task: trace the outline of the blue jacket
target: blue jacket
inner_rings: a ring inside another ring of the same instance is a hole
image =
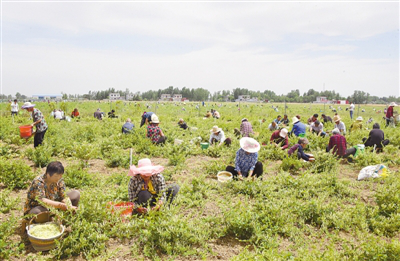
[[[294,124],[293,125],[291,132],[292,134],[293,132],[295,136],[298,136],[303,133],[305,134],[306,132],[306,125],[299,121]]]

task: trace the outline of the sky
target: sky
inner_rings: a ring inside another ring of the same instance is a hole
[[[381,97],[400,96],[399,41],[399,2],[334,1],[328,2],[315,1],[301,2],[279,1],[249,2],[144,2],[122,1],[34,1],[2,0],[1,7],[1,93],[15,95],[17,91],[24,95],[43,94],[84,94],[93,91],[112,88],[134,92],[163,89],[170,87],[205,88],[211,92],[244,88],[256,91],[271,90],[278,94],[286,94],[292,90],[299,89],[301,94],[311,89],[319,91],[332,90],[344,96],[352,95],[356,89]]]

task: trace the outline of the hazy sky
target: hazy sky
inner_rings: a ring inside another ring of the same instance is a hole
[[[399,95],[399,2],[289,2],[151,2],[81,2],[77,1],[21,2],[9,0],[2,2],[2,93],[14,95],[18,92],[28,95],[43,93],[60,93],[83,94],[91,90],[104,90],[112,87],[123,90],[140,91],[163,89],[169,86],[194,88],[201,87],[211,91],[226,90],[238,87],[264,91],[270,89],[281,95],[298,88],[302,94],[310,88],[321,91],[325,83],[325,90],[334,90],[345,96],[351,95],[355,90],[362,90],[378,96]]]

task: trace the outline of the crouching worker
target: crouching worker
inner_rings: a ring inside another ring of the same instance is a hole
[[[388,145],[390,141],[384,137],[384,132],[380,129],[380,125],[377,123],[376,122],[373,126],[373,129],[370,131],[369,136],[368,138],[363,138],[363,141],[366,147],[372,147],[378,151],[376,152],[380,152],[383,150],[383,146],[384,146]]]
[[[147,158],[145,158],[138,161],[138,166],[131,166],[128,175],[131,176],[128,187],[129,201],[135,204],[135,209],[133,210],[137,213],[146,213],[150,210],[159,210],[166,202],[171,203],[179,191],[179,186],[175,184],[166,186],[164,178],[161,172],[165,169],[160,165],[152,165],[151,160]]]
[[[291,147],[288,151],[288,155],[290,156],[297,151],[297,157],[298,159],[302,159],[306,161],[311,161],[315,159],[310,155],[305,153],[304,154],[304,149],[308,144],[309,142],[307,138],[301,138],[298,140],[298,144],[295,145]]]
[[[332,134],[333,134],[330,138],[329,143],[326,149],[326,153],[332,151],[333,154],[339,157],[343,158],[347,158],[351,155],[355,155],[357,151],[354,147],[347,149],[347,143],[346,138],[342,135],[340,133],[340,129],[336,128],[332,130]]]
[[[240,138],[240,149],[236,153],[235,163],[235,167],[231,166],[226,166],[226,171],[231,172],[235,181],[239,176],[239,179],[248,178],[252,177],[252,178],[261,176],[263,172],[263,165],[258,159],[258,152],[260,149],[260,145],[255,139],[247,137]]]
[[[35,220],[36,223],[41,223],[49,221],[48,209],[47,207],[49,206],[63,210],[73,210],[77,209],[80,198],[80,193],[76,190],[71,190],[65,195],[66,186],[63,179],[64,169],[62,163],[58,161],[55,161],[48,164],[46,171],[46,173],[35,178],[32,182],[27,194],[27,199],[24,208],[24,215],[31,214],[36,215]]]

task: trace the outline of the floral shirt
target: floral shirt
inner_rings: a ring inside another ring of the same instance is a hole
[[[151,139],[152,142],[157,142],[161,136],[161,130],[159,126],[154,124],[149,124],[147,127],[147,137]]]
[[[247,177],[250,170],[254,170],[256,164],[258,159],[258,153],[251,153],[247,154],[244,150],[240,148],[236,153],[235,164],[235,170],[239,172],[240,171],[244,177]]]
[[[41,120],[41,122],[36,125],[36,132],[38,133],[45,132],[43,131],[47,130],[48,125],[47,124],[42,113],[39,109],[34,108],[33,111],[32,115],[33,119],[33,122],[35,122],[39,120]]]
[[[145,184],[145,183],[141,176],[140,175],[136,175],[131,178],[129,182],[128,189],[129,201],[131,202],[135,202],[140,191],[142,191]],[[155,190],[156,194],[160,195],[160,196],[159,200],[164,201],[166,197],[165,193],[166,187],[165,181],[163,176],[161,175],[163,174],[155,174],[150,177],[150,181],[154,190]]]
[[[45,174],[44,174],[37,177],[33,180],[31,185],[28,191],[27,198],[24,208],[24,214],[28,214],[31,209],[37,206],[40,206],[38,200],[42,200],[44,198],[55,201],[61,202],[65,197],[65,192],[66,188],[63,178],[58,183],[54,183],[48,186],[45,181]]]

